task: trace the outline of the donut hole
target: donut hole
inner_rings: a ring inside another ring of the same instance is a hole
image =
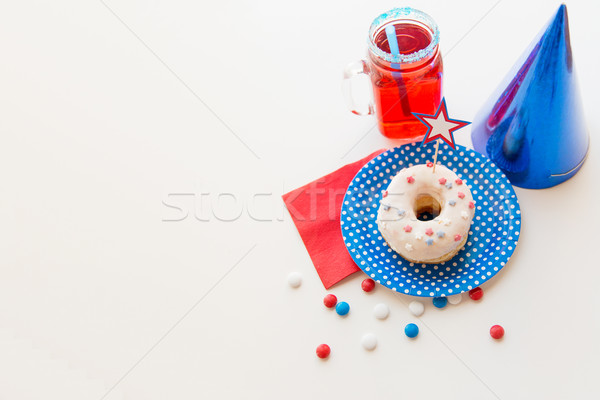
[[[428,221],[434,219],[440,215],[442,207],[439,200],[435,197],[430,194],[419,194],[416,198],[414,206],[414,212],[418,220],[423,221]]]

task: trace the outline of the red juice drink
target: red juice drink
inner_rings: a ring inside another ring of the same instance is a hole
[[[443,70],[442,59],[439,49],[439,31],[434,21],[426,14],[410,8],[398,8],[381,15],[370,25],[367,60],[353,64],[346,69],[345,78],[350,78],[355,75],[362,73],[369,75],[372,83],[374,104],[369,106],[368,112],[359,112],[353,109],[354,114],[376,114],[380,132],[387,137],[397,139],[402,143],[414,142],[423,139],[427,128],[413,116],[411,112],[430,114],[434,114],[442,100],[442,78]],[[390,25],[394,26],[400,54],[392,54],[385,29]]]

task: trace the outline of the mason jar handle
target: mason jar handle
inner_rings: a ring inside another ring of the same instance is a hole
[[[369,75],[369,68],[367,62],[364,60],[360,60],[348,64],[344,70],[343,87],[344,96],[351,112],[357,115],[367,115],[374,114],[374,106],[371,100],[369,102],[366,109],[359,110],[355,101],[352,88],[352,78],[362,74]]]

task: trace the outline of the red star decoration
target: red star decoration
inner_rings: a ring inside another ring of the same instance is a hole
[[[443,98],[435,114],[433,115],[417,113],[411,113],[422,123],[428,127],[426,134],[421,145],[428,143],[437,139],[441,139],[454,149],[455,147],[453,132],[470,124],[470,122],[459,120],[449,118],[446,105],[445,98]]]

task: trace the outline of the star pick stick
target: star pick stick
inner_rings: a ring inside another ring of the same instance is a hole
[[[435,169],[436,167],[438,154],[439,148],[439,140],[436,140],[435,151],[433,164],[433,168],[432,172],[435,173]]]
[[[435,114],[432,115],[419,113],[412,113],[419,121],[428,127],[426,134],[421,145],[423,145],[432,141],[436,141],[436,145],[434,159],[433,172],[435,172],[439,148],[439,139],[441,139],[454,149],[455,147],[453,132],[470,124],[470,122],[449,118],[446,105],[445,98],[443,98]]]

